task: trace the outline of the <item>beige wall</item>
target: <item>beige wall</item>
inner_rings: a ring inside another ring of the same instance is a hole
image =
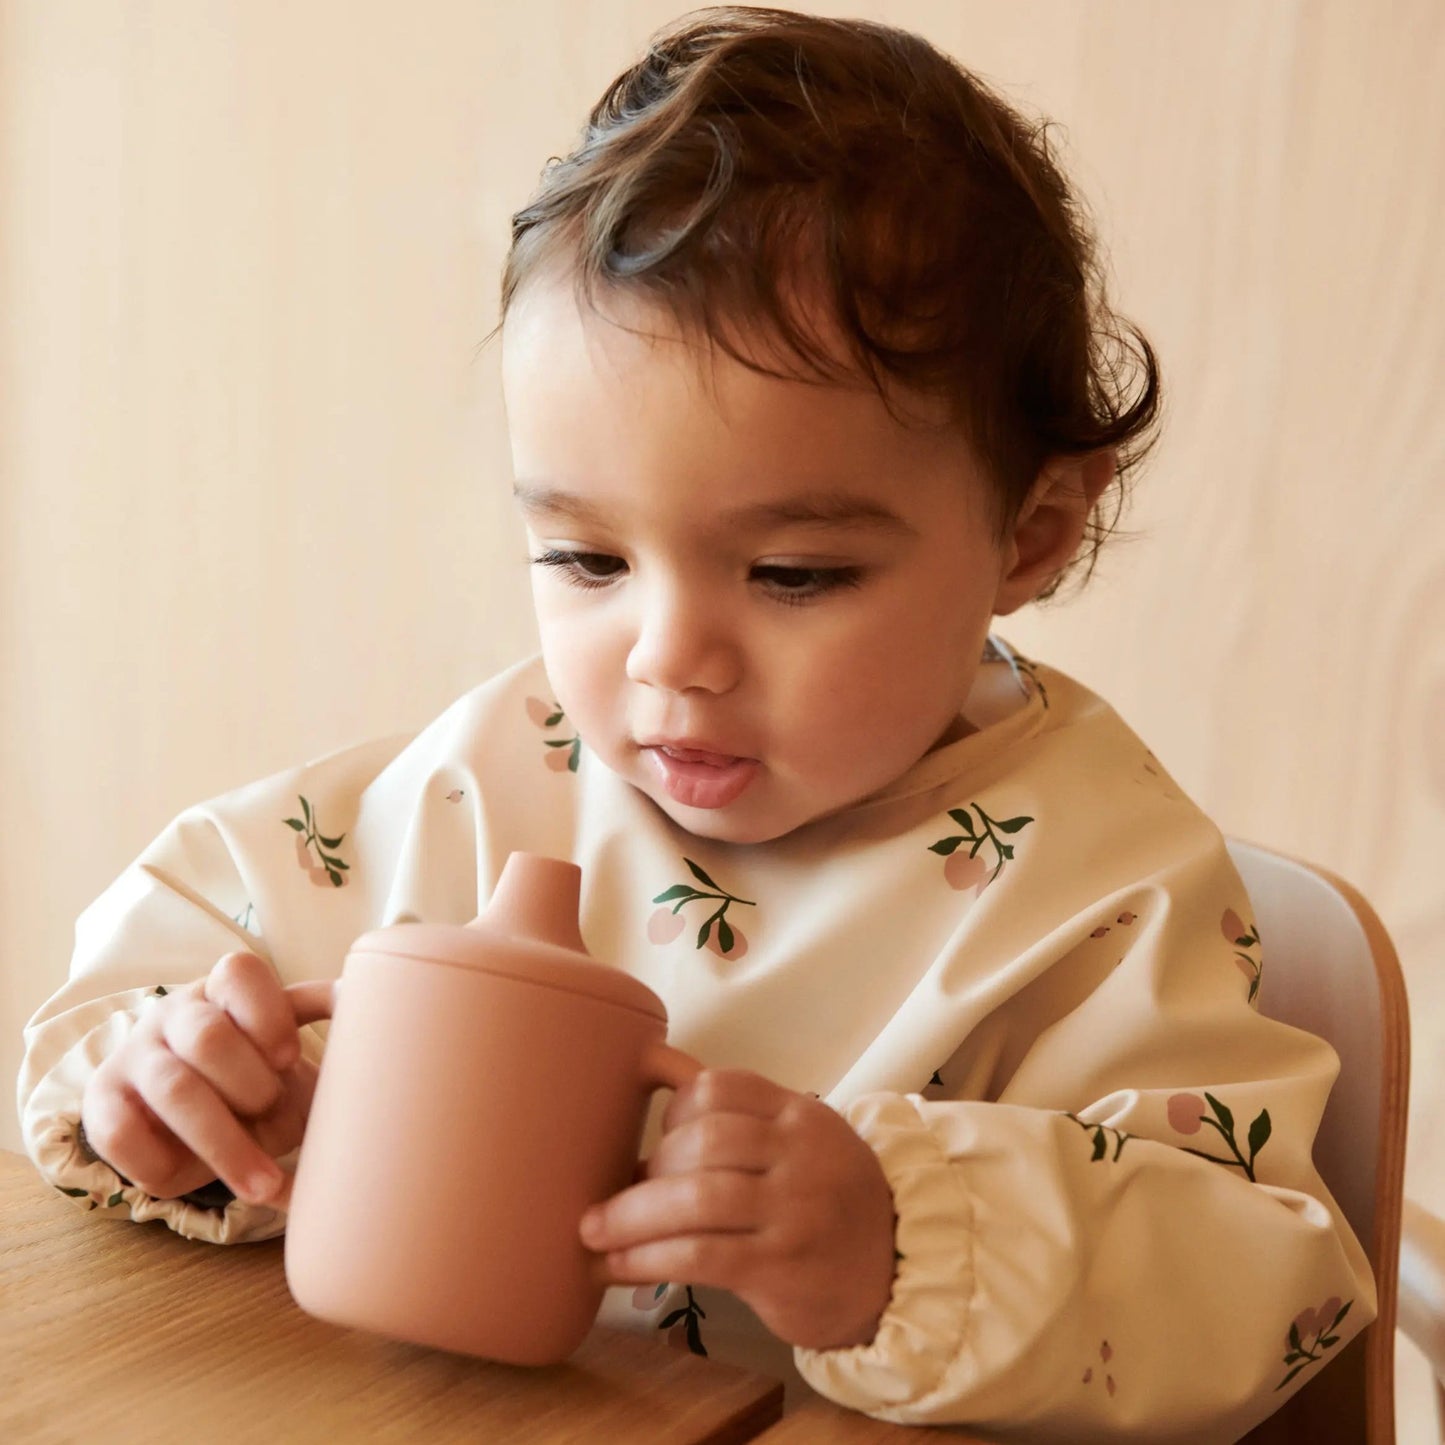
[[[22,1019],[64,976],[72,918],[178,808],[207,794],[361,737],[411,727],[530,643],[519,535],[510,518],[495,352],[473,353],[492,321],[507,224],[548,154],[567,146],[593,94],[677,6],[670,0],[426,0],[0,0],[0,953],[0,1076],[14,1074]],[[1445,1206],[1445,892],[1438,880],[1445,807],[1445,31],[1437,0],[1177,3],[897,0],[850,8],[922,30],[1021,101],[1063,121],[1076,173],[1112,240],[1117,296],[1159,345],[1170,389],[1169,426],[1132,516],[1140,540],[1120,545],[1081,599],[1010,623],[1004,633],[1102,688],[1227,829],[1327,862],[1366,889],[1398,939],[1415,1003],[1416,1058],[1410,1189]],[[19,1144],[13,1121],[0,1112],[0,1146]],[[1426,1439],[1418,1408],[1401,1439]]]

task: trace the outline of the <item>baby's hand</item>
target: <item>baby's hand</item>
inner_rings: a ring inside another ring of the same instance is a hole
[[[298,1025],[324,1015],[324,1008],[298,1008],[267,963],[252,953],[236,952],[224,956],[204,979],[150,1002],[119,1049],[102,1062],[86,1085],[81,1106],[86,1141],[112,1168],[156,1198],[180,1196],[219,1178],[239,1197],[258,1204],[274,1202],[284,1193],[285,1177],[271,1156],[285,1154],[300,1144],[315,1085],[316,1067],[301,1056]]]
[[[875,1154],[838,1113],[814,1097],[792,1092],[752,1072],[707,1069],[674,1096],[663,1119],[664,1134],[646,1165],[645,1179],[586,1213],[581,1234],[584,1244],[603,1255],[597,1276],[609,1284],[645,1284],[668,1281],[726,1288],[744,1300],[775,1335],[792,1344],[821,1350],[871,1342],[890,1295],[895,1266],[893,1196]]]

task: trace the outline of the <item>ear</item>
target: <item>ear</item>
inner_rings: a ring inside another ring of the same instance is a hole
[[[1011,613],[1035,598],[1079,550],[1090,514],[1117,471],[1117,452],[1110,448],[1079,456],[1051,458],[1038,475],[1003,544],[1005,567],[993,608],[996,616]]]

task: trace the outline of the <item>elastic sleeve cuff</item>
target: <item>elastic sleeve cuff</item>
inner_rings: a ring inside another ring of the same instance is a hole
[[[811,1388],[842,1405],[884,1418],[938,1389],[947,1368],[964,1348],[974,1290],[974,1211],[958,1164],[951,1162],[908,1096],[875,1093],[856,1100],[843,1115],[877,1154],[894,1196],[898,1261],[891,1296],[873,1340],[865,1345],[827,1351],[795,1349],[795,1364]]]
[[[82,1209],[140,1223],[159,1220],[183,1237],[219,1244],[259,1241],[284,1233],[286,1212],[233,1199],[221,1208],[185,1198],[157,1199],[129,1181],[87,1146],[81,1126],[79,1102],[87,1079],[100,1059],[117,1047],[134,1023],[133,1010],[118,1010],[70,1046],[36,1085],[22,1109],[22,1130],[26,1151],[42,1177]],[[322,1051],[312,1029],[302,1029],[303,1050],[317,1058]],[[285,1169],[296,1159],[295,1151],[279,1162]]]
[[[220,1245],[265,1240],[285,1231],[285,1212],[233,1200],[222,1208],[209,1207],[184,1197],[160,1200],[148,1194],[84,1148],[78,1117],[52,1117],[27,1143],[32,1161],[45,1179],[84,1210],[101,1212],[138,1223],[159,1220],[181,1236]]]

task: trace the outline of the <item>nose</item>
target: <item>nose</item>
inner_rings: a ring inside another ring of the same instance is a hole
[[[632,681],[676,694],[694,690],[723,695],[738,685],[742,668],[741,648],[731,618],[683,579],[664,585],[655,585],[640,598],[641,610],[627,661],[627,677]]]

